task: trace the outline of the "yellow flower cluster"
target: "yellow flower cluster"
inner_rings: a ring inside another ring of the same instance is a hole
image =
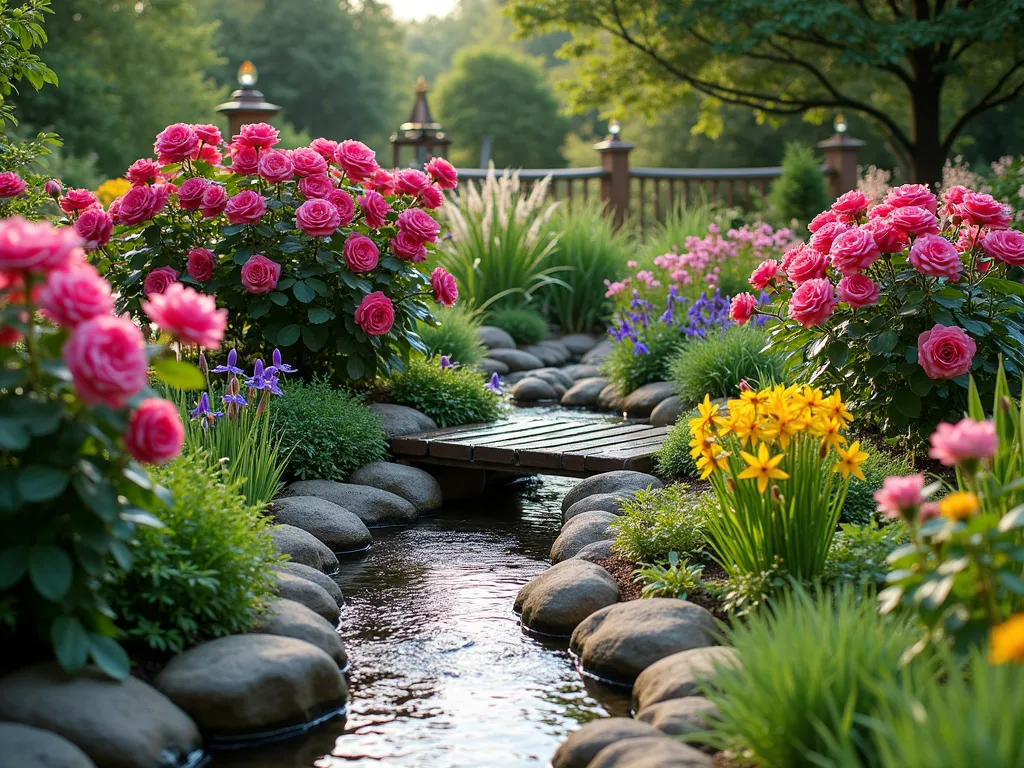
[[[779,467],[791,443],[799,435],[808,435],[819,440],[821,457],[825,457],[831,448],[835,448],[839,458],[833,469],[848,478],[851,474],[864,480],[860,466],[868,457],[857,440],[848,446],[843,431],[853,418],[838,390],[826,397],[821,389],[797,385],[785,386],[779,385],[759,391],[744,390],[738,399],[729,400],[724,414],[708,395],[698,407],[699,415],[688,423],[692,432],[691,453],[704,480],[716,470],[727,470],[729,455],[727,441],[739,446],[739,455],[747,466],[739,475],[738,479],[755,479],[762,494],[772,479],[788,479],[789,475]]]
[[[97,197],[105,208],[108,208],[113,201],[127,193],[131,188],[131,184],[127,179],[121,178],[116,178],[105,181],[101,184],[96,191]]]
[[[1012,617],[1002,624],[992,628],[990,635],[990,659],[993,664],[1001,664],[1009,662],[1019,662],[1024,663],[1024,612]]]

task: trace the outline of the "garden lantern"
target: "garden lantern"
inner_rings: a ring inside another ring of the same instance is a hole
[[[263,93],[255,88],[257,80],[257,71],[252,61],[246,60],[238,69],[237,80],[240,87],[231,94],[231,100],[216,107],[215,111],[227,115],[229,123],[229,135],[236,135],[243,124],[258,122],[267,122],[281,111],[280,106],[266,102]]]
[[[426,97],[428,86],[424,77],[420,76],[416,84],[414,105],[409,120],[401,125],[396,133],[392,134],[390,138],[393,148],[393,166],[399,167],[402,146],[411,146],[415,148],[416,163],[424,165],[434,156],[446,157],[449,146],[452,142],[451,138],[441,130],[441,125],[433,118]]]

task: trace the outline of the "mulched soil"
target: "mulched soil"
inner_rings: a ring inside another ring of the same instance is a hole
[[[633,573],[638,565],[627,559],[619,557],[595,560],[595,563],[609,572],[618,587],[621,602],[636,600],[641,598],[641,585],[633,580]],[[728,615],[722,610],[720,601],[716,595],[711,592],[699,592],[688,596],[687,600],[708,610],[719,620],[728,621]],[[727,577],[726,571],[716,564],[711,564],[706,566],[702,576],[705,582],[710,582],[714,584],[724,583]]]

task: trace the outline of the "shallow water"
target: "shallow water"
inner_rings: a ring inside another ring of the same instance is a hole
[[[559,743],[582,723],[610,713],[623,714],[629,703],[620,693],[598,689],[577,674],[562,642],[543,642],[523,633],[511,608],[520,587],[549,566],[548,552],[560,529],[560,500],[576,480],[547,476],[524,480],[475,500],[452,506],[410,528],[375,529],[372,551],[362,558],[343,562],[337,579],[347,599],[341,617],[341,631],[351,662],[348,718],[331,720],[301,738],[238,752],[217,753],[213,768],[334,768],[377,765],[428,768],[545,766]]]

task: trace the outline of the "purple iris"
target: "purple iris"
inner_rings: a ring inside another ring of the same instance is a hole
[[[200,420],[204,429],[206,428],[218,418],[224,415],[223,412],[211,410],[209,399],[205,391],[200,398],[196,408],[189,413],[192,421]]]
[[[498,373],[493,373],[490,380],[488,384],[485,384],[486,388],[496,393],[500,393],[501,389],[500,382],[500,378]]]
[[[440,358],[440,370],[444,370],[452,367],[451,359],[451,355],[442,355]]]
[[[633,352],[634,356],[638,356],[645,355],[649,354],[649,349],[644,343],[639,341],[634,342]]]
[[[290,365],[282,362],[282,356],[280,350],[275,348],[272,355],[272,366],[267,368],[267,374],[272,375],[276,375],[277,373],[286,374],[295,373],[298,371]]]
[[[262,359],[258,359],[255,364],[252,377],[245,381],[245,386],[252,389],[267,391],[275,395],[279,395],[283,394],[278,385],[278,377],[275,375],[276,369],[272,367],[265,369]]]
[[[228,373],[237,375],[241,375],[244,373],[242,369],[236,367],[237,357],[237,351],[233,349],[229,351],[227,358],[227,365],[218,366],[214,368],[212,372],[217,374],[224,373]]]
[[[227,394],[222,397],[223,402],[243,407],[247,406],[248,404],[244,397],[239,394],[233,395]]]

